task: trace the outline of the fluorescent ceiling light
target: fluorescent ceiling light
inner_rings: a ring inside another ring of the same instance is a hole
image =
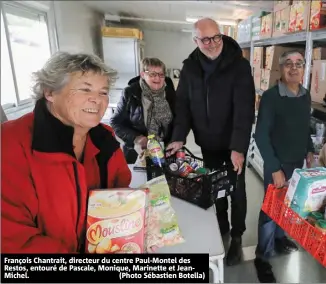
[[[238,24],[234,21],[230,20],[215,20],[218,24],[223,25],[230,25],[235,26]],[[190,23],[194,23],[198,21],[200,18],[187,17],[186,20],[186,21]]]
[[[198,21],[200,19],[198,18],[187,17],[186,20],[186,21],[190,23],[194,23]]]
[[[185,33],[191,33],[194,31],[190,29],[182,29],[181,31]]]

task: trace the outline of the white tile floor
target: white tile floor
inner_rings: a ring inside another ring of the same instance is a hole
[[[247,169],[246,174],[247,208],[247,213],[246,224],[247,228],[243,238],[243,262],[239,265],[232,267],[225,266],[225,283],[258,283],[255,268],[253,264],[253,260],[255,256],[255,247],[257,243],[257,228],[259,212],[262,204],[264,191],[261,178],[251,169]],[[308,254],[301,247],[298,252],[287,255],[282,255],[276,256],[271,260],[274,270],[275,275],[279,283],[326,283],[326,269],[323,267]],[[201,156],[200,148],[195,144],[193,136],[191,132],[188,138],[186,147],[194,154],[198,156]],[[229,239],[224,240],[226,250],[227,251]]]

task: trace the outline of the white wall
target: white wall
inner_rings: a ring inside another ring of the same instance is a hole
[[[196,47],[192,39],[192,33],[176,32],[171,32],[148,30],[144,30],[145,52],[145,56],[152,56],[157,57],[163,61],[166,64],[167,68],[182,68],[182,63]]]
[[[80,1],[54,1],[54,9],[56,22],[59,51],[94,53],[102,57],[101,25],[103,19],[103,15],[92,10]]]

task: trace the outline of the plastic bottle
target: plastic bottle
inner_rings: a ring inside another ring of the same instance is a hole
[[[148,138],[147,149],[150,156],[154,165],[156,165],[162,167],[165,163],[164,153],[160,143],[155,139],[155,135],[149,135]]]

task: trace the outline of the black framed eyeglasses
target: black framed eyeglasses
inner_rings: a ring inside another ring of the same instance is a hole
[[[211,43],[212,41],[212,39],[215,43],[219,43],[220,42],[222,38],[222,34],[218,34],[212,37],[206,37],[202,38],[196,37],[196,39],[200,40],[203,44],[207,45]]]
[[[305,65],[305,62],[301,61],[295,62],[290,61],[286,61],[283,65],[287,68],[290,69],[294,68],[294,67],[298,69],[302,69]]]
[[[165,74],[163,73],[158,73],[154,71],[145,71],[145,74],[146,72],[149,76],[149,77],[153,78],[157,76],[160,78],[165,78]]]

